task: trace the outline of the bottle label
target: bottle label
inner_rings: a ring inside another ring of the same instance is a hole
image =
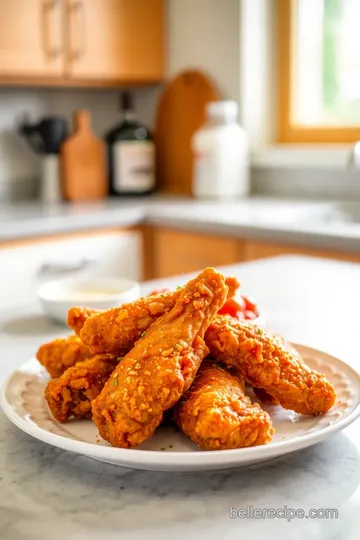
[[[119,141],[113,146],[114,166],[114,187],[117,192],[138,192],[147,191],[153,189],[155,185],[155,147],[153,141]]]

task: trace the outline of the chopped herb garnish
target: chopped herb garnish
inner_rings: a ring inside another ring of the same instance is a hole
[[[160,294],[160,297],[164,298],[166,296],[164,294]]]
[[[177,290],[181,289],[181,286],[177,285],[176,287],[176,291]]]
[[[260,328],[257,329],[258,334],[262,335],[263,334],[263,330]]]
[[[181,349],[181,345],[179,344],[175,344],[174,348],[175,346],[175,349],[180,350]]]
[[[118,363],[119,362],[124,358],[120,356],[120,357],[117,358]]]
[[[118,386],[118,382],[117,377],[114,377],[113,382],[113,384],[115,387]]]
[[[146,332],[144,330],[141,334],[141,337],[145,337],[146,336]]]

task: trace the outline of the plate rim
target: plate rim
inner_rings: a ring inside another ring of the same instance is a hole
[[[360,373],[346,362],[323,351],[304,345],[293,343],[294,347],[324,356],[332,360],[342,368],[342,372],[347,375],[351,374],[351,380],[356,383],[358,394],[358,400],[353,410],[338,421],[322,428],[318,431],[265,445],[245,448],[212,451],[196,450],[188,452],[172,450],[171,452],[164,452],[157,450],[127,449],[101,445],[94,443],[72,439],[48,431],[34,423],[30,423],[20,416],[6,398],[6,392],[13,378],[32,358],[26,361],[9,375],[1,387],[0,398],[0,405],[5,415],[14,425],[27,434],[40,441],[71,452],[109,462],[116,463],[125,467],[136,467],[144,470],[148,467],[172,467],[183,470],[187,468],[199,467],[199,470],[216,465],[221,467],[231,464],[238,465],[275,458],[313,445],[344,429],[356,420],[360,415]],[[179,456],[186,457],[185,462],[179,463]]]

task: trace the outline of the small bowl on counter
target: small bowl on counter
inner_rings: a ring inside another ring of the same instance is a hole
[[[140,288],[138,282],[125,278],[105,278],[96,276],[89,278],[67,278],[50,281],[44,283],[39,286],[37,294],[40,302],[45,313],[58,322],[66,325],[67,314],[69,309],[74,306],[84,306],[96,309],[109,309],[138,299],[140,295]]]

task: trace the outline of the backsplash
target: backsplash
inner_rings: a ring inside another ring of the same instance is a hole
[[[29,147],[25,140],[16,133],[17,119],[24,113],[28,113],[33,122],[47,115],[58,114],[66,116],[71,124],[73,111],[80,108],[85,108],[91,110],[93,127],[96,134],[101,136],[120,119],[118,90],[60,89],[16,88],[1,88],[0,93],[0,202],[15,200],[30,199],[36,197],[40,172],[40,160]],[[151,126],[153,122],[159,87],[135,88],[134,93],[135,108],[138,115],[144,122]]]

